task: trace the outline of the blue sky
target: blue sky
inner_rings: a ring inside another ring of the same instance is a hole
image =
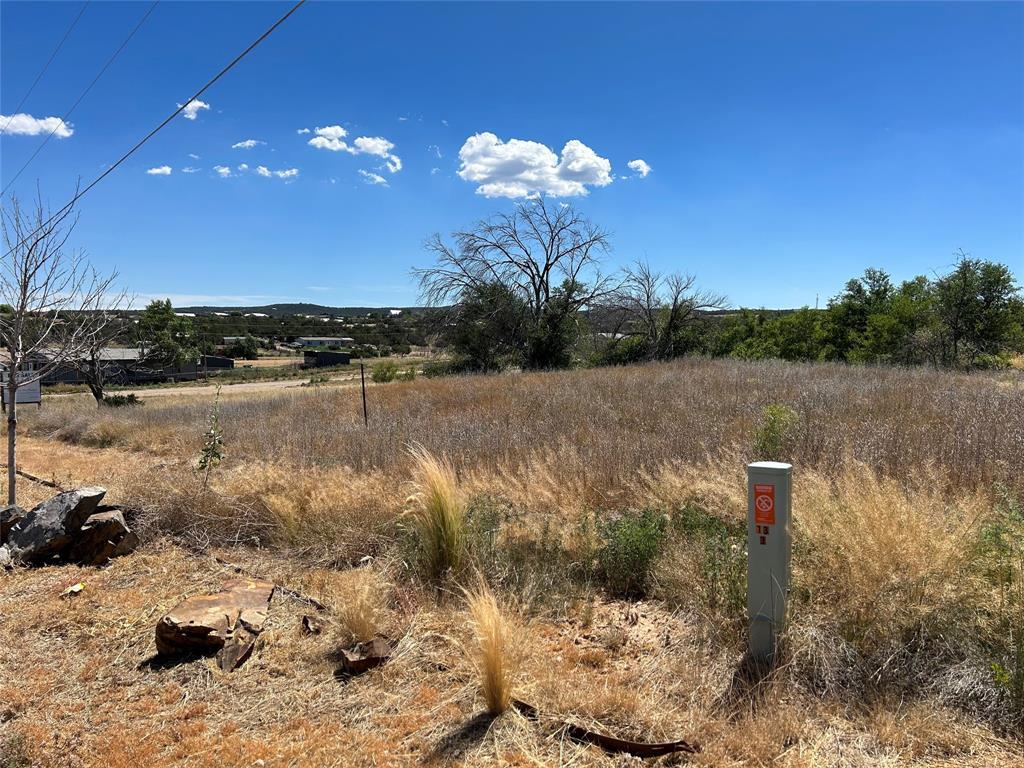
[[[125,286],[143,298],[168,295],[177,303],[257,304],[301,300],[337,305],[408,305],[417,302],[410,268],[428,263],[422,240],[514,206],[516,194],[549,194],[571,202],[614,234],[610,267],[644,257],[659,269],[696,272],[702,286],[726,293],[735,306],[787,307],[822,303],[867,266],[885,267],[899,279],[946,268],[956,248],[1008,264],[1024,278],[1024,4],[848,4],[367,4],[309,3],[204,96],[193,121],[180,116],[82,200],[75,241],[101,270],[117,269]],[[163,1],[68,121],[70,136],[52,139],[13,187],[20,195],[32,194],[37,183],[55,208],[151,129],[283,12],[287,4]],[[145,12],[148,3],[92,3],[21,111],[35,120],[61,116]],[[4,2],[0,7],[0,114],[9,117],[82,3]],[[0,140],[4,186],[42,139],[38,124],[21,117]]]

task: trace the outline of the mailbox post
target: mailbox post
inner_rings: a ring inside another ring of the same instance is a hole
[[[751,658],[759,663],[770,664],[774,659],[778,634],[785,624],[790,575],[791,547],[791,487],[792,465],[778,462],[756,462],[747,465],[748,493],[748,592],[749,650]]]

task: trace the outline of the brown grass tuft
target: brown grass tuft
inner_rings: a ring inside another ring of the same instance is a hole
[[[493,592],[482,581],[472,590],[467,590],[465,594],[475,634],[472,659],[477,669],[481,688],[487,704],[487,711],[493,715],[503,714],[511,705],[514,681],[519,669],[521,629],[508,617],[504,614]]]
[[[463,561],[466,544],[465,517],[465,502],[459,488],[455,472],[449,461],[435,456],[420,446],[412,446],[410,453],[415,463],[414,482],[417,490],[413,497],[411,519],[416,532],[425,571],[428,577],[435,580],[459,569]]]

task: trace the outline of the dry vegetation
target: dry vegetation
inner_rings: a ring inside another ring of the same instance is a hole
[[[357,390],[315,389],[221,398],[226,459],[205,484],[195,469],[210,401],[203,397],[158,398],[138,408],[97,410],[84,399],[67,398],[26,415],[26,469],[67,482],[104,482],[116,501],[141,507],[146,547],[102,572],[58,567],[0,577],[0,749],[42,765],[337,765],[438,763],[619,765],[621,760],[565,740],[562,717],[638,739],[697,738],[706,749],[691,761],[703,765],[1016,765],[1021,759],[1024,604],[1024,384],[1018,372],[989,376],[819,365],[686,361],[619,369],[417,381],[370,388],[370,430],[364,429]],[[782,665],[756,684],[744,676],[745,495],[743,470],[769,404],[789,406],[798,417],[776,440],[778,450],[796,464],[794,594]],[[206,554],[213,550],[330,604],[329,632],[306,638],[297,631],[303,604],[275,597],[269,629],[252,661],[229,677],[204,661],[166,668],[149,665],[155,619],[176,601],[214,586],[227,573]],[[381,669],[343,684],[330,677],[338,646],[381,632],[397,641],[396,657]],[[478,713],[505,708],[507,685],[482,694],[478,676],[508,684],[517,665],[514,695],[541,708],[539,724],[508,711],[493,721]],[[62,588],[84,578],[88,589],[72,601],[58,598]],[[468,607],[460,591],[482,577],[493,592],[476,591]],[[498,604],[518,605],[521,621]]]

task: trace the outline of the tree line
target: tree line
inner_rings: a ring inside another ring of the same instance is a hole
[[[448,242],[437,234],[426,243],[435,264],[415,271],[425,302],[441,309],[435,331],[450,353],[452,371],[496,371],[511,367],[538,369],[665,360],[691,354],[720,357],[931,366],[954,369],[1001,368],[1024,351],[1024,301],[1013,274],[1006,265],[974,258],[959,250],[949,273],[895,283],[887,272],[872,267],[846,284],[824,309],[802,308],[794,311],[728,310],[725,296],[699,287],[694,276],[683,272],[663,274],[641,261],[613,274],[602,271],[602,262],[611,249],[609,234],[565,203],[553,204],[540,200],[530,201],[454,234]]]

